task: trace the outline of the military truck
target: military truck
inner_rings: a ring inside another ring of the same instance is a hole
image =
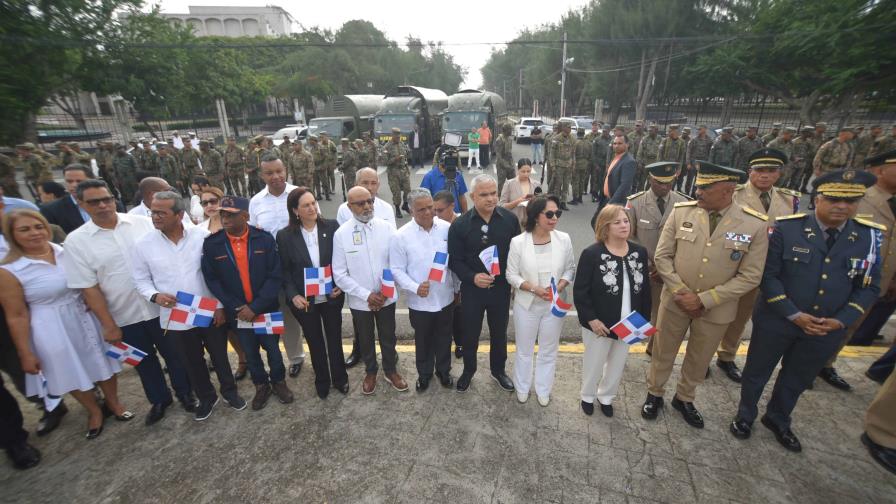
[[[448,107],[448,96],[440,90],[411,86],[399,86],[386,94],[375,116],[374,127],[375,136],[382,144],[391,138],[391,128],[398,128],[401,132],[401,139],[407,143],[409,135],[413,130],[415,124],[419,127],[420,133],[421,145],[427,157],[432,155],[436,147],[440,144],[442,135],[439,116]]]
[[[473,89],[466,89],[452,95],[448,99],[448,108],[443,112],[441,121],[443,133],[456,133],[461,135],[462,143],[459,149],[462,157],[468,154],[468,135],[474,127],[479,127],[485,121],[493,132],[499,132],[501,123],[507,119],[507,112],[504,100],[500,95],[492,92]]]
[[[379,109],[383,99],[383,95],[339,95],[329,98],[319,116],[309,121],[308,134],[318,135],[323,132],[328,133],[331,139],[338,144],[341,138],[345,137],[353,140],[361,137],[362,132],[372,132],[374,115]]]

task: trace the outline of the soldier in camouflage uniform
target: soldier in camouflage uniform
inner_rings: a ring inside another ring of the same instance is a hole
[[[501,132],[495,140],[494,145],[494,149],[496,168],[496,172],[498,183],[498,194],[500,196],[505,180],[515,177],[515,167],[513,162],[512,151],[513,141],[512,134],[513,126],[509,123],[505,123],[501,125]]]
[[[16,178],[16,166],[12,159],[0,153],[0,185],[3,189],[3,194],[9,197],[22,198]]]
[[[326,180],[326,174],[324,166],[324,152],[320,145],[318,135],[309,135],[309,151],[313,158],[314,172],[312,184],[318,200],[323,199],[325,192],[327,195],[328,187]]]
[[[408,147],[400,141],[401,131],[397,128],[392,128],[392,138],[385,145],[382,152],[382,163],[386,165],[389,186],[392,193],[392,198],[395,209],[396,218],[402,218],[401,209],[409,212],[408,204],[402,195],[402,191],[405,196],[410,192],[409,171],[407,160],[410,153]]]
[[[659,154],[659,147],[662,141],[662,137],[658,135],[658,126],[655,124],[651,124],[648,129],[648,134],[641,138],[636,149],[637,153],[636,159],[638,163],[637,170],[633,184],[636,191],[640,191],[646,181],[646,174],[645,167],[650,164],[657,162]]]
[[[627,136],[629,145],[631,146],[630,153],[633,158],[637,160],[640,150],[641,141],[647,136],[644,131],[643,122],[639,120],[635,122],[634,130]],[[651,128],[656,128],[656,125],[651,125]]]
[[[93,158],[89,153],[82,151],[79,143],[75,142],[70,142],[69,146],[72,151],[74,158],[74,162],[82,164],[87,167],[91,167],[91,162]]]
[[[680,190],[687,195],[692,195],[694,190],[694,180],[696,173],[697,163],[700,161],[708,160],[713,143],[707,132],[709,128],[704,124],[699,124],[697,135],[688,142],[685,164],[686,172],[681,174],[676,181],[676,190]]]
[[[872,148],[869,154],[869,158],[887,152],[896,148],[896,124],[894,124],[891,129],[891,133],[886,135],[882,135],[876,139]]]
[[[775,183],[775,187],[786,187],[786,184],[792,177],[794,167],[793,162],[793,137],[796,132],[795,128],[789,126],[784,128],[776,138],[768,143],[767,147],[770,149],[775,149],[785,154],[787,158],[787,162],[781,167],[781,175]]]
[[[813,138],[814,126],[807,126],[802,127],[800,136],[792,141],[791,176],[786,183],[786,187],[790,189],[806,192],[807,184],[812,172],[811,164],[816,152],[813,147]]]
[[[120,184],[114,171],[113,161],[114,153],[114,144],[110,142],[97,142],[97,149],[95,152],[95,157],[100,178],[106,181],[115,197],[121,198]]]
[[[823,144],[830,140],[826,133],[828,126],[826,122],[817,122],[815,126],[814,131],[812,138],[813,147],[813,151],[817,152]]]
[[[592,145],[592,163],[594,167],[592,175],[591,190],[592,202],[597,202],[604,179],[607,166],[607,159],[608,153],[612,151],[610,144],[611,140],[610,132],[609,128],[603,128],[599,137],[595,139]]]
[[[245,181],[246,169],[245,156],[244,152],[236,143],[236,137],[229,137],[227,141],[227,147],[224,153],[223,157],[226,179],[227,193],[231,195],[237,195],[242,196],[246,195],[246,179]]]
[[[682,130],[681,138],[685,143],[686,147],[687,146],[691,138],[692,129],[689,127],[683,127]]]
[[[328,188],[327,199],[329,202],[330,198],[329,195],[335,192],[335,171],[338,158],[338,153],[335,143],[331,140],[326,132],[321,132],[320,147],[323,152],[323,168],[325,172],[325,182]]]
[[[853,147],[849,140],[852,140],[854,129],[848,126],[842,128],[839,132],[837,138],[829,141],[822,145],[816,153],[813,162],[813,172],[816,177],[831,171],[846,169],[851,165],[853,156]]]
[[[262,146],[264,139],[263,135],[258,135],[251,140],[247,147],[245,155],[246,165],[246,172],[248,179],[248,191],[247,196],[250,197],[259,192],[264,188],[264,184],[260,178],[259,172],[260,166],[260,161],[263,155],[264,150]]]
[[[150,140],[143,140],[142,144],[141,155],[138,167],[140,171],[145,172],[150,176],[160,177],[160,165],[158,161],[158,153],[152,149]]]
[[[361,139],[356,139],[353,143],[353,147],[356,153],[357,162],[358,169],[370,166],[369,153]],[[354,180],[347,180],[347,189],[354,186],[355,184]]]
[[[184,146],[180,153],[180,160],[182,168],[181,174],[184,190],[184,196],[188,195],[186,190],[190,188],[194,177],[202,173],[203,169],[200,159],[200,153],[193,148],[190,138],[183,138]]]
[[[764,143],[762,139],[757,136],[758,130],[758,126],[749,126],[747,130],[747,134],[736,142],[735,153],[735,167],[747,173],[749,172],[749,159],[752,154],[758,150],[764,147]]]
[[[542,166],[541,183],[544,184],[545,178],[549,186],[552,175],[553,171],[550,167],[550,147],[554,134],[553,129],[552,131],[544,135],[544,161]]]
[[[157,146],[158,161],[160,177],[168,182],[172,188],[176,188],[183,193],[183,180],[181,166],[177,159],[172,153],[175,149],[164,142],[160,142]]]
[[[559,124],[560,132],[553,135],[549,147],[551,163],[551,174],[549,186],[549,192],[559,198],[561,210],[566,210],[567,190],[575,164],[576,141],[571,135],[571,125],[567,121]]]
[[[365,166],[376,170],[379,158],[379,147],[376,141],[366,132],[362,134],[362,138],[367,152],[368,165]]]
[[[362,167],[359,165],[358,154],[352,147],[348,138],[342,138],[341,141],[342,156],[340,170],[342,175],[343,191],[344,194],[353,186],[357,170]]]
[[[663,161],[678,162],[678,180],[682,179],[681,175],[687,156],[687,142],[679,136],[679,125],[673,124],[668,127],[667,137],[662,140],[658,149],[657,162]],[[635,188],[640,190],[640,186]]]
[[[881,125],[875,124],[870,127],[868,132],[861,135],[855,140],[855,152],[853,164],[853,169],[864,169],[864,162],[867,157],[870,157],[870,153],[875,143],[881,136],[883,131]]]
[[[53,180],[52,174],[45,161],[34,153],[35,147],[33,143],[27,143],[16,145],[17,155],[24,172],[25,182],[37,202],[37,186],[44,182]]]
[[[298,141],[291,143],[292,150],[286,160],[288,172],[292,179],[292,184],[296,186],[303,186],[313,190],[315,167],[313,155],[304,149],[302,142]]]
[[[137,174],[138,168],[137,162],[133,155],[128,153],[124,145],[119,144],[116,147],[115,153],[112,160],[113,170],[120,184],[121,198],[124,203],[131,203],[134,199],[137,192],[138,184],[138,178]]]
[[[68,143],[59,141],[61,142],[56,142],[56,146],[59,150],[60,166],[63,168],[75,162],[75,156]]]
[[[281,152],[283,160],[292,153],[292,143],[290,140],[288,135],[283,135],[282,142],[277,148]]]
[[[575,148],[575,166],[572,179],[572,199],[567,203],[576,205],[583,202],[582,195],[587,192],[593,161],[592,155],[593,149],[592,140],[586,137],[583,130],[579,128]]]
[[[200,152],[200,160],[202,169],[212,186],[217,187],[223,191],[225,187],[224,183],[225,171],[222,156],[215,148],[214,150],[206,139],[199,142]]]
[[[772,129],[769,133],[765,135],[761,138],[763,145],[767,146],[769,143],[777,138],[780,132],[783,125],[782,123],[773,123]]]
[[[732,139],[733,132],[733,128],[729,126],[722,129],[722,133],[714,142],[710,152],[708,162],[727,167],[733,167],[735,162],[735,156],[736,142]]]
[[[600,122],[595,120],[591,122],[592,129],[585,134],[584,139],[588,141],[589,143],[593,143],[599,137],[601,132],[600,129]]]

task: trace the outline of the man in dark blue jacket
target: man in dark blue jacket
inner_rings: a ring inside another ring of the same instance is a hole
[[[260,316],[277,312],[279,305],[279,293],[282,282],[281,266],[274,237],[266,231],[248,225],[248,198],[227,196],[220,201],[220,214],[223,229],[207,237],[203,247],[202,270],[206,284],[214,296],[222,303],[230,325],[236,330],[246,354],[249,371],[256,388],[256,393],[252,401],[253,411],[262,409],[273,392],[283,404],[293,402],[293,395],[285,383],[286,370],[279,346],[279,334],[257,334],[253,328],[238,328],[240,322],[250,322]],[[261,358],[260,347],[266,351],[270,374],[266,372]]]
[[[737,415],[729,426],[734,437],[742,439],[750,437],[752,424],[758,414],[758,402],[765,386],[779,361],[783,361],[761,423],[774,433],[778,442],[790,451],[801,452],[801,444],[790,428],[791,414],[802,392],[809,387],[825,363],[838,349],[847,328],[860,318],[876,300],[879,293],[881,225],[854,217],[860,200],[868,187],[875,183],[875,176],[863,171],[847,170],[828,172],[814,181],[815,213],[778,217],[770,241],[761,287],[761,294],[754,310],[752,337],[742,378],[741,397]]]

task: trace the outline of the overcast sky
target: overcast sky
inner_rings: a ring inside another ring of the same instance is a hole
[[[486,45],[450,45],[460,43],[483,42],[499,42],[512,40],[523,28],[534,28],[547,22],[555,22],[570,9],[586,5],[589,0],[530,0],[471,2],[420,0],[387,3],[364,1],[291,2],[271,0],[161,0],[162,11],[166,13],[188,13],[188,6],[253,6],[278,5],[287,11],[305,27],[319,26],[336,30],[349,20],[358,19],[369,20],[390,39],[402,44],[410,34],[424,41],[442,41],[445,45],[445,50],[454,56],[455,61],[468,70],[464,86],[478,88],[481,84],[480,69],[487,59],[492,47],[502,47]]]

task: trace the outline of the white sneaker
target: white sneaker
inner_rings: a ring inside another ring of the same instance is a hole
[[[517,396],[518,402],[522,404],[527,402],[529,395],[528,393],[524,393],[517,391]]]
[[[537,396],[538,404],[539,402],[540,406],[545,407],[549,405],[550,401],[550,396],[539,396],[541,395]]]

